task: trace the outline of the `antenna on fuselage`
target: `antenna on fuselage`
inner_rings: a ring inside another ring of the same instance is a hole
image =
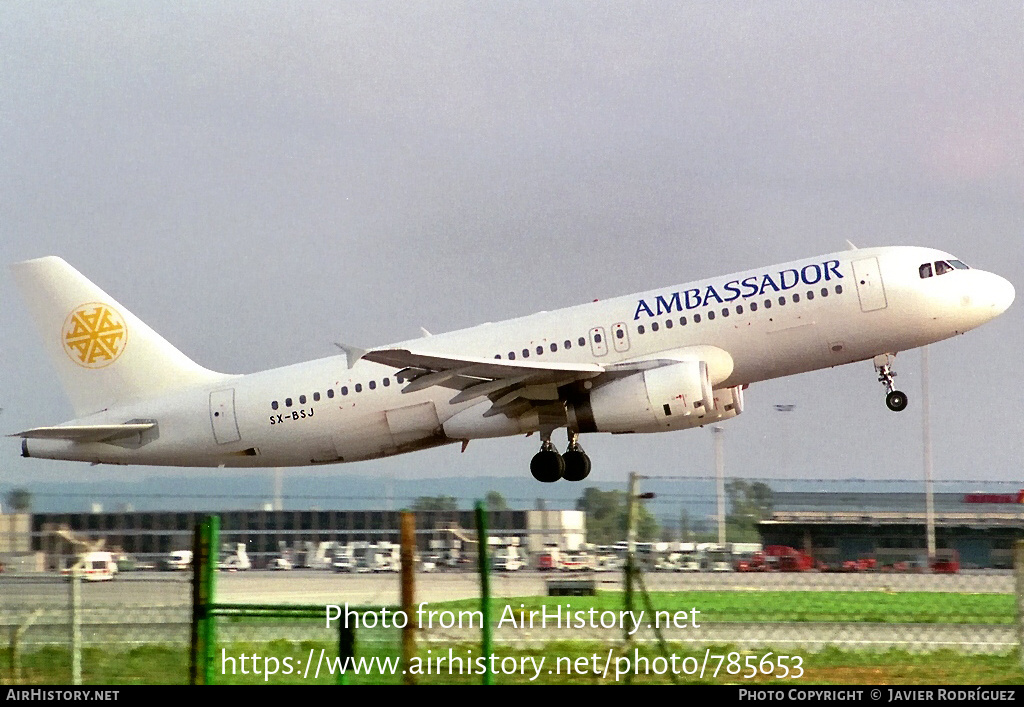
[[[847,241],[845,241],[851,250],[858,250],[858,247],[854,244],[848,239],[845,240]]]

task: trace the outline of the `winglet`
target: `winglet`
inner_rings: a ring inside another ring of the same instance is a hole
[[[367,352],[368,350],[337,342],[334,344],[340,349],[344,351],[346,355],[348,368],[351,369],[359,359],[363,357]]]

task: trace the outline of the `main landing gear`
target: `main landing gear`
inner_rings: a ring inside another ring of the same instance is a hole
[[[569,432],[569,444],[566,453],[559,455],[550,439],[550,431],[543,437],[541,449],[533,458],[531,462],[531,473],[539,482],[552,483],[560,479],[564,479],[568,481],[581,481],[589,475],[591,468],[591,462],[589,457],[578,443],[578,433]]]
[[[894,381],[896,375],[892,370],[892,363],[896,354],[883,354],[874,358],[874,366],[879,375],[878,380],[885,385],[887,391],[886,400],[886,404],[889,409],[895,412],[903,411],[908,406],[908,399],[906,394],[899,390],[895,390]]]

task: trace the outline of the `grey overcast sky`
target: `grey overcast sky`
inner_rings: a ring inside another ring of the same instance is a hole
[[[197,362],[219,371],[248,372],[337,353],[332,341],[371,347],[419,335],[419,326],[438,332],[843,249],[847,239],[860,246],[912,244],[943,248],[1024,288],[1024,8],[1021,2],[416,2],[186,2],[39,3],[15,0],[0,7],[0,345],[0,432],[60,422],[72,416],[5,265],[48,254],[61,255]],[[912,398],[906,413],[889,413],[869,362],[751,386],[745,414],[725,424],[727,473],[750,477],[921,477],[920,354],[906,351],[897,358],[898,383]],[[1023,304],[1018,301],[1005,315],[973,332],[930,348],[936,477],[1020,480]],[[463,455],[456,446],[374,462],[319,468],[325,475],[521,476],[527,484],[537,437],[473,442]],[[709,430],[654,435],[584,437],[598,481],[623,480],[631,469],[659,475],[712,472],[712,442]],[[40,480],[180,476],[194,489],[204,472],[154,468],[109,468],[20,458],[17,439],[4,438],[0,488]]]

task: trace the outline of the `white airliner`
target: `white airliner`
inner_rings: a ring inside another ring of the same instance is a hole
[[[847,251],[646,292],[366,350],[338,344],[345,354],[248,375],[223,375],[197,365],[63,260],[50,256],[13,265],[14,274],[73,405],[76,418],[64,424],[21,431],[23,456],[114,464],[248,467],[311,465],[371,459],[468,440],[540,432],[541,448],[530,463],[533,476],[542,482],[583,480],[592,464],[578,443],[581,432],[646,433],[698,427],[742,413],[744,389],[753,382],[872,359],[892,411],[905,409],[908,397],[894,388],[892,365],[895,353],[953,337],[993,319],[1008,308],[1016,295],[1012,284],[997,275],[969,267],[948,253],[919,247],[890,247]],[[559,455],[550,439],[557,428],[567,428],[568,450]]]

